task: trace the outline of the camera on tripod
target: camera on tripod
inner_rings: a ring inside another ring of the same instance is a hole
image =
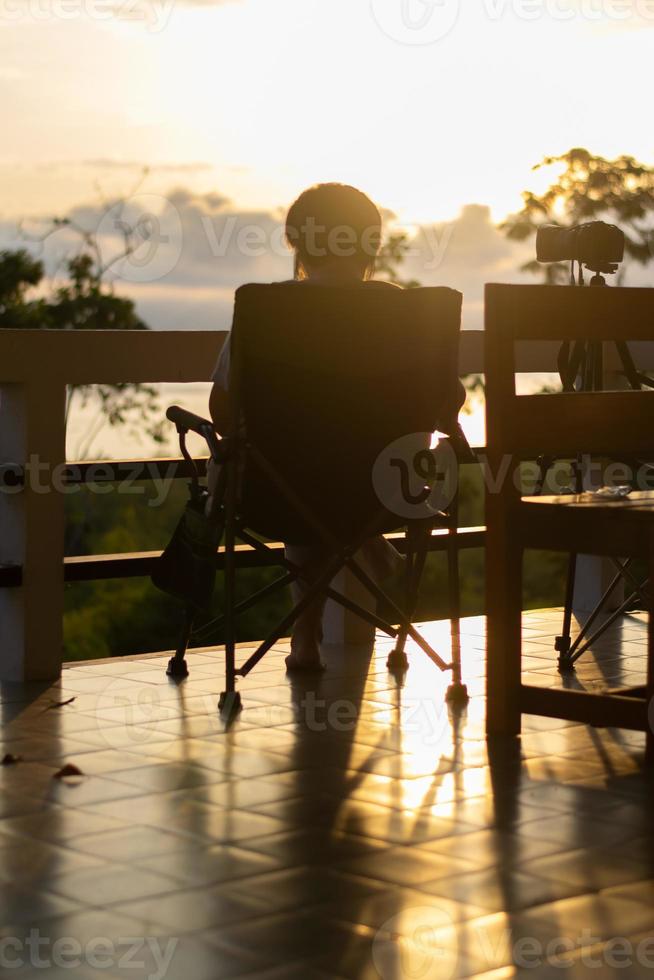
[[[553,225],[544,225],[538,229],[536,239],[536,252],[537,260],[544,263],[565,261],[578,262],[580,269],[583,264],[598,275],[616,272],[619,263],[623,260],[625,239],[624,234],[617,226],[601,221],[593,221],[566,228]]]

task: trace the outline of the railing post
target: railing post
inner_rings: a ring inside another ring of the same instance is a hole
[[[60,382],[41,380],[43,373],[37,383],[14,383],[0,385],[0,462],[21,464],[25,471],[24,486],[0,489],[0,562],[17,563],[24,569],[21,587],[0,590],[0,680],[7,681],[46,680],[55,678],[60,674],[63,657],[64,539],[64,492],[57,479],[65,461],[65,386]]]

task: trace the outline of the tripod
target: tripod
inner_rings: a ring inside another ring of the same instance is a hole
[[[591,645],[638,599],[647,605],[646,580],[639,582],[631,571],[632,558],[622,562],[612,557],[616,573],[573,642],[571,636],[572,614],[578,556],[570,553],[567,574],[562,631],[555,639],[555,650],[559,653],[558,666],[561,672],[574,670],[576,662]],[[603,345],[601,341],[578,341],[571,345],[568,341],[562,344],[558,357],[558,368],[563,391],[598,392],[603,391],[604,379]],[[637,370],[627,343],[615,340],[614,344],[621,366],[621,372],[632,390],[640,390],[644,387],[654,387],[654,381]],[[591,631],[606,604],[622,580],[630,586],[630,593],[599,627]],[[607,286],[604,274],[617,272],[617,265],[612,263],[595,263],[590,285],[594,287]],[[570,492],[583,493],[584,464],[583,455],[579,454],[572,463],[574,487]],[[553,456],[538,458],[539,476],[536,491],[542,494],[548,473],[556,460]],[[574,261],[571,265],[571,285],[584,286],[582,264],[578,263],[579,269],[578,278],[575,283]]]

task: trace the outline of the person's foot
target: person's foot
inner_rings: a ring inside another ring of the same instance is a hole
[[[285,662],[288,671],[321,671],[325,669],[320,656],[320,642],[319,637],[321,633],[320,623],[316,624],[312,623],[299,622],[291,638],[291,653],[286,658]]]

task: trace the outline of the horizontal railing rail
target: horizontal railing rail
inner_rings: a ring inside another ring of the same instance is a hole
[[[103,485],[119,483],[123,480],[147,482],[155,479],[172,480],[189,479],[194,469],[200,478],[206,477],[208,457],[200,456],[190,461],[180,457],[156,457],[148,459],[120,460],[97,460],[70,464],[62,471],[62,481],[65,486]],[[64,556],[64,580],[67,584],[94,581],[141,577],[151,577],[162,550],[150,551]],[[260,568],[280,564],[285,548],[282,542],[268,543],[268,554],[246,545],[236,547],[238,568]],[[455,536],[456,547],[461,550],[484,547],[485,528],[479,527],[459,527]],[[0,588],[19,588],[23,582],[22,566],[15,564],[0,564]],[[445,551],[450,543],[447,530],[437,529],[432,534],[429,549],[432,553]],[[390,533],[385,536],[393,542],[402,554],[405,550],[403,533]],[[15,486],[23,483],[21,471],[12,470],[7,485]],[[221,571],[224,566],[224,548],[220,547],[216,554],[216,568]],[[483,451],[483,447],[477,447],[472,451],[476,454]]]
[[[150,576],[162,551],[149,551],[109,555],[71,556],[64,558],[65,582],[85,582],[89,581]],[[435,530],[432,534],[428,550],[432,552],[445,551],[454,536],[457,548],[464,549],[484,547],[485,527],[467,527],[458,529],[455,535],[443,529]],[[280,542],[267,543],[268,553],[264,553],[245,544],[236,546],[237,564],[239,568],[260,568],[280,564],[284,551],[284,544]],[[393,533],[385,536],[394,543],[400,553],[406,553],[404,535]],[[220,571],[224,568],[224,548],[220,547],[216,553],[216,566]],[[0,585],[2,585],[2,572],[0,568]]]

